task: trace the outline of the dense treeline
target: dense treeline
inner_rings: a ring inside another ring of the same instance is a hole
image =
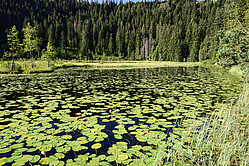
[[[34,50],[34,58],[39,58],[46,53],[46,49],[48,45],[53,47],[55,51],[54,58],[69,59],[88,59],[93,60],[97,59],[114,58],[136,60],[155,60],[178,61],[200,61],[208,59],[216,59],[216,54],[218,50],[219,40],[217,33],[221,29],[225,30],[228,25],[228,21],[230,13],[226,12],[229,2],[225,0],[212,1],[208,0],[198,2],[194,0],[170,0],[163,2],[156,1],[152,2],[140,2],[136,3],[130,2],[124,4],[111,1],[100,3],[78,0],[31,0],[27,1],[11,0],[2,0],[0,3],[0,13],[1,41],[0,56],[3,57],[5,52],[9,49],[5,31],[15,25],[19,32],[18,36],[22,42],[24,38],[24,33],[23,29],[30,23],[37,31],[39,49]],[[23,58],[31,58],[27,52],[23,51],[17,56]]]

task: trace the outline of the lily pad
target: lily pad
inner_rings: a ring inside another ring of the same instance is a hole
[[[44,165],[48,165],[51,161],[48,157],[44,157],[46,158],[42,158],[40,161],[40,164]]]
[[[62,153],[55,153],[55,157],[57,157],[58,159],[62,159],[66,156]]]
[[[121,154],[119,154],[117,158],[117,160],[124,161],[122,160],[127,160],[128,159],[128,155],[123,153]]]
[[[31,161],[29,162],[34,163],[35,163],[39,161],[40,159],[40,155],[34,155]]]
[[[97,143],[95,144],[94,144],[90,147],[93,149],[98,149],[102,146],[101,143]]]

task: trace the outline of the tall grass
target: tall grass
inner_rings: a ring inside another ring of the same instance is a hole
[[[245,83],[244,91],[240,96],[237,102],[226,105],[220,106],[215,113],[213,113],[211,117],[205,121],[203,125],[200,128],[200,121],[196,120],[193,122],[191,126],[185,129],[180,133],[181,137],[180,139],[176,139],[174,142],[173,148],[169,149],[166,157],[164,163],[166,162],[166,165],[201,165],[205,166],[222,165],[227,166],[231,165],[240,166],[244,166],[249,165],[249,85]]]

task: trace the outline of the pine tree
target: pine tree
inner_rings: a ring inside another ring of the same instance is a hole
[[[109,39],[108,50],[111,55],[115,54],[114,53],[114,47],[113,36],[111,32]]]
[[[141,60],[140,49],[140,45],[141,41],[140,37],[140,33],[137,33],[136,38],[136,45],[135,58],[137,60]]]
[[[17,30],[15,24],[13,27],[8,30],[7,39],[7,40],[9,47],[10,52],[9,55],[11,55],[12,59],[12,70],[16,69],[15,68],[15,63],[14,65],[15,58],[14,60],[15,56],[16,56],[20,53],[21,49],[21,46],[20,41],[18,35],[19,32]]]
[[[66,40],[64,31],[62,31],[60,37],[60,53],[62,57],[62,58],[66,58]]]
[[[80,47],[79,56],[79,57],[81,61],[84,56],[87,57],[88,56],[88,52],[87,39],[87,35],[85,31],[86,30],[82,30],[81,43]]]

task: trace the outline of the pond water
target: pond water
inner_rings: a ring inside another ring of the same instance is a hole
[[[175,132],[176,128],[185,128],[194,119],[204,120],[217,108],[217,103],[230,102],[235,99],[241,88],[240,80],[219,69],[203,67],[164,67],[160,68],[124,69],[86,69],[74,68],[62,70],[47,74],[17,75],[0,75],[0,165],[68,165],[116,165],[120,164],[127,165],[137,165],[141,163],[148,165],[154,162],[159,152],[166,152],[175,142],[171,139],[179,137],[179,132]]]

